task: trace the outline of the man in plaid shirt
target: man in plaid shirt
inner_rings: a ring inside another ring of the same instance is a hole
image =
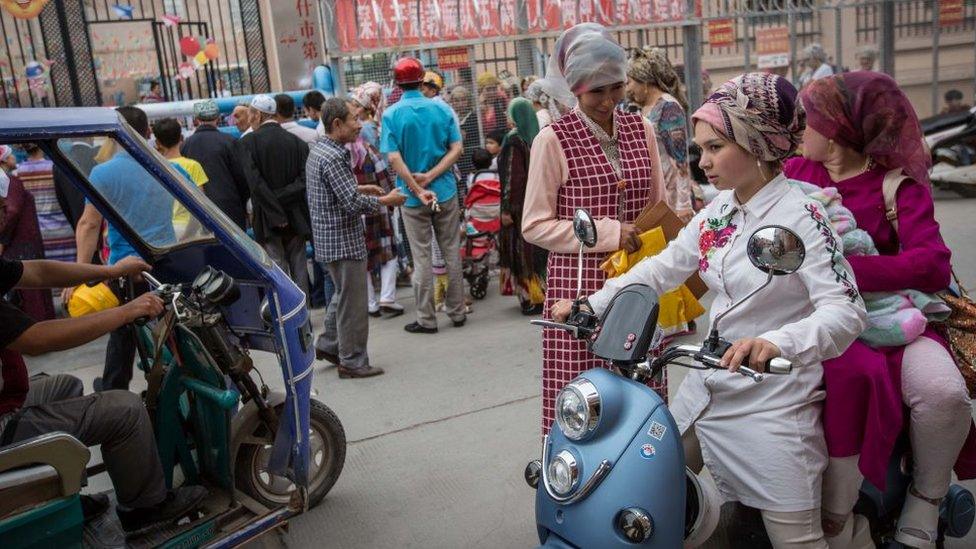
[[[407,198],[396,190],[384,195],[380,187],[373,185],[358,186],[352,169],[350,152],[344,145],[357,139],[362,126],[345,99],[331,98],[322,104],[321,118],[326,135],[312,145],[306,165],[307,195],[312,224],[315,258],[330,273],[337,290],[327,310],[324,331],[316,341],[316,357],[337,365],[340,378],[368,377],[382,374],[384,369],[370,366],[367,352],[368,322],[366,271],[367,253],[362,215],[379,211],[380,207],[400,206]]]

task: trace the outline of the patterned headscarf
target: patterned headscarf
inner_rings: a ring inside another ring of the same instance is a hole
[[[721,85],[693,115],[693,120],[705,122],[761,160],[770,162],[783,160],[792,155],[800,141],[805,122],[805,116],[802,108],[796,100],[798,92],[789,81],[776,75],[767,73],[746,73]]]
[[[831,76],[813,81],[801,92],[800,99],[808,114],[808,123],[817,132],[841,145],[858,151],[871,157],[877,164],[888,169],[902,168],[905,173],[917,181],[928,181],[928,171],[931,166],[931,158],[923,146],[923,135],[917,115],[908,98],[891,77],[883,73],[868,71],[856,71]]]
[[[381,119],[385,101],[382,86],[375,82],[369,81],[350,91],[350,98],[362,107],[368,110],[377,120]]]
[[[628,69],[627,76],[640,83],[652,85],[676,98],[683,107],[687,109],[687,102],[681,89],[681,82],[677,73],[668,59],[665,51],[660,48],[647,47],[633,51]]]

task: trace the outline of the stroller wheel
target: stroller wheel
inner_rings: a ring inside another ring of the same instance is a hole
[[[485,298],[487,294],[487,290],[489,279],[487,271],[485,271],[477,276],[476,280],[471,285],[471,294],[474,299],[480,300]]]

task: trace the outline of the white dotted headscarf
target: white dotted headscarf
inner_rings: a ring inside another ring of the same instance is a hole
[[[575,105],[577,96],[590,90],[613,84],[626,82],[627,55],[625,51],[611,36],[604,26],[594,23],[585,23],[574,26],[561,34],[556,43],[554,52],[549,61],[546,76],[552,87],[552,97],[565,105]]]

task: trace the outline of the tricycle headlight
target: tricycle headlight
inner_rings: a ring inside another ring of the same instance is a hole
[[[561,430],[570,440],[581,440],[595,429],[599,421],[600,413],[600,398],[595,386],[589,381],[584,378],[579,378],[566,386],[557,397],[556,406],[556,419]]]
[[[548,466],[548,478],[551,488],[558,494],[562,496],[570,493],[575,487],[579,478],[579,472],[577,462],[574,456],[568,450],[563,450],[556,455],[551,461]]]

